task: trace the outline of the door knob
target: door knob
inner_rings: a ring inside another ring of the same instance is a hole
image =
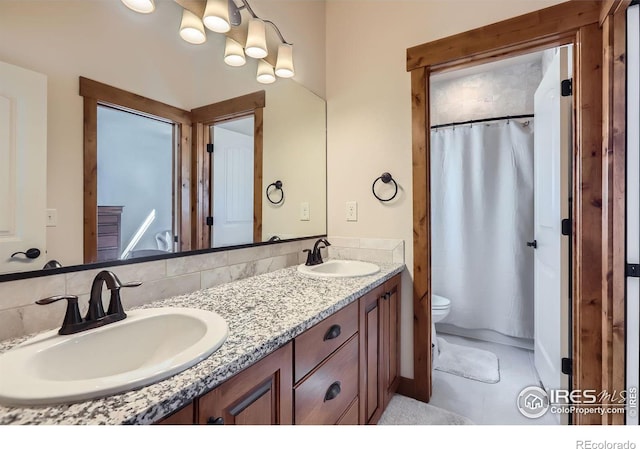
[[[39,257],[41,253],[41,251],[37,248],[31,248],[24,252],[16,252],[11,255],[11,259],[21,254],[25,255],[27,259],[35,259]]]
[[[534,239],[532,242],[528,242],[526,243],[528,247],[533,247],[535,250],[537,247],[537,240]]]

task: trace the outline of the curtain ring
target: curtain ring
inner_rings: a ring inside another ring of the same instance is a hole
[[[268,185],[266,189],[266,196],[267,198],[271,203],[276,205],[282,203],[284,199],[284,192],[282,188],[282,183],[279,179],[275,182]],[[273,191],[270,192],[269,190],[272,186],[276,189],[274,190],[280,190],[281,194],[281,198],[277,201],[273,201],[270,197],[270,193],[273,193]]]
[[[398,192],[398,186],[396,182],[393,178],[391,174],[387,172],[385,172],[373,182],[372,187],[372,193],[379,201],[386,202],[393,200],[396,196]],[[376,183],[380,180],[387,185],[390,182],[392,182],[395,188],[395,190],[393,194],[390,198],[386,199],[381,198],[376,194],[375,189]]]

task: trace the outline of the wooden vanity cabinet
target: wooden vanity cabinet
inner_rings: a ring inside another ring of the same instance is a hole
[[[250,366],[180,410],[158,422],[157,424],[240,424],[259,425],[282,424],[376,424],[398,387],[400,362],[400,274],[388,281],[299,335],[294,340]]]
[[[366,424],[376,424],[399,385],[400,375],[400,322],[400,275],[397,275],[382,285],[363,296],[360,301],[360,422]]]
[[[197,424],[235,424],[256,425],[293,424],[292,390],[292,342],[265,357],[198,399]]]

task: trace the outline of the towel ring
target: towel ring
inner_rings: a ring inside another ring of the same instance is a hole
[[[396,182],[393,178],[391,174],[387,172],[385,172],[373,182],[372,187],[372,192],[375,197],[379,200],[383,202],[387,202],[393,200],[396,196],[398,192],[398,186]],[[387,185],[390,182],[392,182],[395,188],[395,190],[393,194],[390,198],[386,199],[381,198],[376,194],[375,189],[376,183],[380,180]]]
[[[266,192],[266,196],[267,198],[271,203],[276,205],[282,203],[284,199],[284,192],[282,188],[283,183],[279,180],[275,181],[277,182],[272,183],[268,186],[267,187]],[[270,197],[270,194],[273,193],[273,189],[270,193],[269,189],[273,186],[275,190],[280,190],[281,194],[281,198],[277,201],[273,201]]]

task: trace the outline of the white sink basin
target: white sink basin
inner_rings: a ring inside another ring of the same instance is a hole
[[[0,355],[0,405],[41,405],[74,402],[106,396],[139,388],[169,377],[194,365],[206,358],[219,348],[227,338],[228,328],[226,321],[216,313],[197,309],[179,308],[159,308],[128,311],[125,320],[94,329],[66,336],[58,335],[57,330],[44,333]]]
[[[380,267],[372,263],[354,260],[329,260],[321,264],[311,266],[307,266],[303,264],[298,266],[298,272],[314,277],[327,278],[354,277],[364,276],[374,274],[380,271]]]

